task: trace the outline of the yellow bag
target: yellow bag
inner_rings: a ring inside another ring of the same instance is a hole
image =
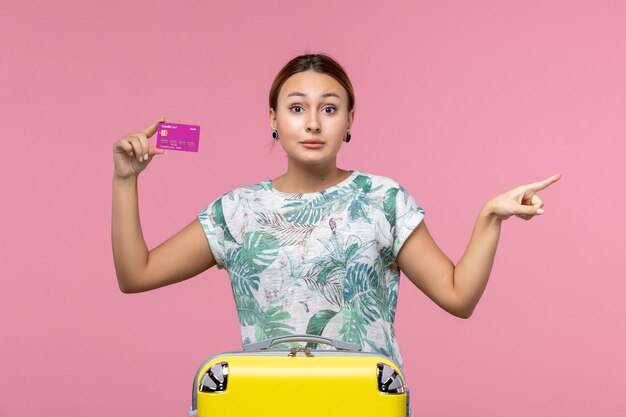
[[[368,416],[385,417],[404,417],[409,415],[409,396],[400,367],[387,357],[372,353],[360,352],[360,346],[341,341],[312,335],[295,335],[270,339],[245,346],[243,351],[219,353],[208,358],[200,367],[194,379],[192,401],[188,417],[244,416],[249,417],[277,417],[290,415],[334,417]],[[302,345],[288,349],[270,349],[272,345],[289,342],[303,342],[328,344],[337,350],[313,349]]]

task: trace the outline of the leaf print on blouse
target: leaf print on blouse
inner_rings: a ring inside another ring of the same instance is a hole
[[[222,198],[220,198],[213,204],[212,209],[212,216],[215,223],[223,230],[224,234],[224,241],[236,242],[232,235],[226,223],[225,218],[223,213]]]
[[[370,176],[358,175],[353,181],[351,185],[349,186],[360,188],[363,192],[367,194],[371,191],[372,182]],[[380,186],[375,189],[376,190],[380,188]]]
[[[261,307],[256,298],[243,295],[239,295],[236,300],[237,309],[241,326],[255,326],[255,337],[258,342],[265,339],[285,335],[293,334],[295,327],[287,324],[291,319],[290,313],[284,311],[280,305],[266,308]]]
[[[372,183],[371,178],[359,174],[350,185],[352,199],[348,208],[348,211],[350,220],[355,221],[359,219],[362,219],[368,223],[371,223],[371,219],[367,212],[370,207],[381,208],[376,198],[368,197],[368,193],[375,192],[383,186],[381,185],[373,189],[372,188]]]
[[[238,315],[241,326],[247,326],[256,325],[258,318],[262,313],[261,307],[256,299],[256,298],[243,294],[237,294],[235,296]]]
[[[378,249],[379,255],[375,261],[374,266],[378,273],[382,275],[387,268],[392,264],[393,254],[393,249],[389,246],[383,246]]]
[[[234,190],[229,191],[225,194],[231,201],[235,201],[235,199],[241,200],[242,198],[241,194],[248,194],[257,192],[262,191],[266,191],[270,189],[265,183],[258,183],[256,184],[246,185]]]
[[[278,254],[278,240],[271,235],[260,232],[249,232],[244,235],[243,245],[227,251],[227,264],[232,266],[228,271],[235,300],[238,307],[240,321],[242,325],[250,325],[257,322],[254,314],[259,314],[260,307],[255,297],[259,289],[260,279],[258,275],[266,269],[276,258]],[[242,307],[240,312],[239,305]]]
[[[285,218],[278,212],[260,212],[258,215],[257,221],[261,226],[263,231],[275,236],[279,241],[281,246],[293,245],[305,242],[309,237],[315,228],[315,225],[296,222],[287,222]]]
[[[321,336],[325,327],[331,319],[337,315],[338,311],[335,311],[326,309],[319,311],[310,318],[307,327],[306,334],[313,335]],[[306,347],[313,349],[317,349],[318,344],[309,342]]]
[[[250,297],[254,297],[254,293],[258,291],[260,279],[259,276],[251,275],[249,266],[245,263],[241,262],[243,249],[241,246],[236,249],[232,249],[227,252],[227,264],[233,266],[228,270],[234,296],[244,295]]]
[[[388,322],[393,323],[395,319],[395,315],[397,303],[397,298],[399,286],[399,271],[396,264],[392,264],[392,247],[383,247],[379,249],[379,255],[373,265],[374,270],[379,278],[379,284],[376,289],[376,301],[380,308],[382,319]]]
[[[305,224],[317,224],[323,219],[332,213],[337,213],[341,212],[349,202],[352,194],[343,189],[339,189],[328,193],[320,193],[320,196],[310,199],[301,199],[291,201],[283,205],[283,209],[287,209],[284,214],[285,219],[290,222]]]
[[[371,221],[367,213],[368,206],[375,206],[382,209],[379,205],[375,198],[368,197],[367,194],[377,191],[382,185],[372,189],[372,185],[371,178],[359,174],[348,186],[339,188],[330,192],[321,191],[319,196],[313,199],[295,200],[284,205],[284,208],[289,209],[284,215],[287,220],[291,222],[297,222],[307,224],[316,224],[332,213],[338,214],[343,212],[349,204],[348,211],[351,220],[362,219],[370,224]]]
[[[364,340],[369,346],[372,352],[374,352],[386,356],[391,359],[401,367],[402,363],[396,355],[391,340],[387,331],[383,328],[383,333],[385,340],[385,347],[380,347],[376,345],[376,344],[369,340]]]
[[[352,310],[358,312],[363,318],[365,324],[371,324],[378,319],[381,318],[380,303],[385,301],[380,299],[380,284],[378,275],[374,269],[369,265],[361,263],[349,266],[344,283],[344,301],[346,306]]]
[[[335,311],[326,309],[325,310],[321,310],[314,314],[309,320],[306,333],[308,334],[321,336],[325,327],[332,318],[335,317],[338,312],[339,311]]]
[[[261,341],[269,338],[292,334],[294,333],[295,327],[287,324],[291,318],[290,313],[283,311],[282,306],[278,305],[265,309],[261,309],[257,317],[257,320],[255,334],[256,340]]]
[[[284,311],[281,305],[264,308],[260,305],[256,297],[259,287],[259,274],[272,264],[277,257],[279,244],[278,240],[272,235],[260,232],[249,232],[245,234],[242,246],[228,252],[229,264],[234,266],[229,271],[233,292],[241,326],[247,326],[254,325],[256,338],[258,340],[289,334],[296,328],[286,323],[291,319],[290,313]]]
[[[240,262],[246,267],[246,271],[250,274],[257,274],[265,270],[276,259],[278,254],[279,242],[277,238],[270,234],[261,232],[247,232],[244,236],[243,246],[241,247]]]
[[[316,271],[312,269],[305,274],[300,276],[310,290],[314,291],[320,294],[331,304],[340,307],[343,305],[342,288],[340,280],[337,276],[331,276],[321,277]]]
[[[399,185],[397,191],[394,193],[390,193],[391,189],[387,191],[385,197],[385,202],[389,206],[385,210],[385,215],[390,224],[395,226],[396,222],[400,219],[396,215],[397,211],[396,206],[398,201],[397,197],[397,193],[400,193],[403,198],[404,212],[400,217],[411,216],[415,213],[417,213],[423,216],[425,213],[424,209],[411,200],[410,196],[406,189]]]
[[[384,199],[383,206],[384,213],[387,220],[390,225],[394,225],[396,220],[396,196],[400,188],[389,188],[385,193]]]
[[[399,281],[400,279],[399,274],[391,277],[387,286],[383,287],[381,286],[378,290],[378,297],[382,317],[386,322],[393,323],[395,320],[395,315],[397,306],[399,286]]]
[[[343,312],[343,324],[340,330],[341,339],[348,342],[358,344],[362,349],[363,345],[363,341],[367,333],[364,324],[363,317],[356,311],[349,309],[345,309]]]
[[[372,241],[363,244],[358,236],[354,235],[350,235],[345,243],[342,234],[338,233],[333,233],[328,242],[318,239],[321,244],[325,247],[328,253],[314,258],[308,262],[314,265],[306,274],[301,277],[306,283],[309,288],[318,292],[327,299],[330,303],[339,307],[343,307],[344,303],[344,292],[341,283],[345,276],[348,265],[355,263],[359,260],[365,258],[364,252],[376,242]]]
[[[350,265],[347,270],[344,285],[344,322],[340,332],[344,340],[358,343],[362,348],[366,333],[365,325],[370,325],[382,317],[381,306],[384,310],[389,308],[385,305],[389,299],[381,287],[378,275],[371,265],[361,264]]]

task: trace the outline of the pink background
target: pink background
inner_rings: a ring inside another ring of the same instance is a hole
[[[626,3],[622,1],[364,1],[57,2],[4,0],[0,6],[0,116],[3,129],[2,205],[0,416],[184,416],[191,401],[192,379],[198,365],[210,354],[240,348],[237,316],[226,272],[213,269],[177,285],[142,294],[126,295],[117,289],[110,244],[112,144],[124,134],[144,128],[164,113],[170,121],[202,125],[199,154],[172,152],[155,160],[139,179],[141,220],[148,246],[153,248],[181,228],[218,195],[235,187],[280,175],[287,165],[281,147],[272,150],[266,98],[274,74],[293,56],[309,51],[330,53],[345,66],[355,86],[357,103],[353,140],[340,153],[340,166],[388,176],[402,183],[426,210],[426,221],[436,241],[455,263],[462,256],[479,210],[489,198],[510,188],[561,172],[563,179],[542,193],[546,214],[527,222],[515,217],[505,222],[490,283],[472,318],[462,321],[442,311],[403,276],[396,323],[415,416],[626,416],[624,269],[626,210],[624,157],[626,133]]]

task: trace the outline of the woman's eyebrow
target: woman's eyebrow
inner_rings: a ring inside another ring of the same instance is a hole
[[[333,92],[329,92],[331,93],[326,93],[319,96],[323,98],[330,97],[334,97],[341,98],[339,95]],[[287,97],[296,96],[306,97],[306,94],[301,92],[296,92],[289,93]]]

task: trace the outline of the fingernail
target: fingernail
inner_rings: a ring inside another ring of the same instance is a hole
[[[138,159],[139,162],[142,162],[143,157],[141,156],[139,156]]]
[[[145,161],[146,160],[148,159],[148,154],[147,153],[145,154],[144,155],[143,157]]]
[[[544,212],[544,210],[542,209],[538,209],[536,213],[537,214],[543,214]]]

